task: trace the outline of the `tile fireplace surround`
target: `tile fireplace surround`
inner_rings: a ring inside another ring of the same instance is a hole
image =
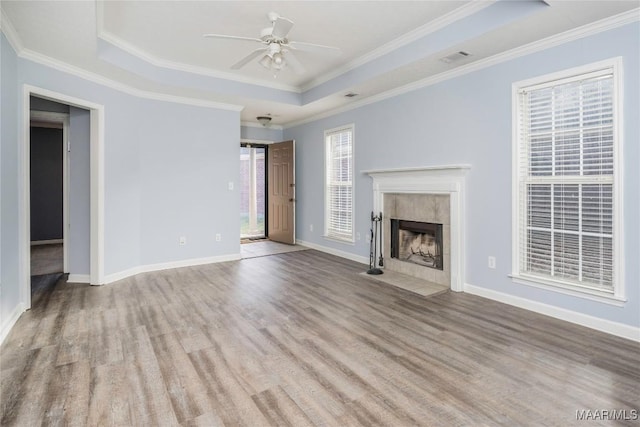
[[[462,292],[464,283],[464,223],[465,177],[470,165],[446,165],[426,167],[363,171],[373,178],[373,213],[383,212],[382,239],[385,257],[384,262],[385,268],[432,282],[447,285],[453,291]],[[390,258],[390,218],[417,221],[439,223],[443,224],[444,267],[442,271]]]
[[[383,244],[384,253],[386,256],[384,260],[385,268],[442,285],[450,286],[450,198],[448,194],[419,194],[413,193],[409,194],[385,193],[383,203],[383,222],[382,231],[384,239]],[[443,271],[394,258],[391,258],[391,227],[390,220],[393,219],[442,224],[443,262]]]

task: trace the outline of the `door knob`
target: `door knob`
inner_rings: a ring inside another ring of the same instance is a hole
[[[293,198],[290,198],[289,200],[290,202],[294,202],[297,201]]]

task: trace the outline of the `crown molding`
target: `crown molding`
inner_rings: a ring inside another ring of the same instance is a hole
[[[158,67],[216,78],[234,81],[241,83],[256,85],[274,89],[300,93],[300,89],[297,87],[283,84],[267,82],[263,80],[254,79],[236,75],[232,73],[217,71],[202,67],[198,67],[158,58],[140,49],[109,32],[105,29],[104,18],[104,0],[96,0],[96,37],[99,38],[148,63]]]
[[[626,25],[640,20],[640,8],[636,8],[629,11],[559,34],[480,60],[470,64],[393,89],[320,114],[310,116],[304,119],[287,123],[283,125],[271,125],[272,129],[285,129],[311,122],[338,114],[386,99],[422,88],[532,53],[595,34]],[[23,44],[11,22],[4,11],[0,9],[0,29],[7,38],[19,57],[71,74],[84,79],[137,97],[211,108],[241,111],[244,106],[169,95],[141,90],[80,68],[24,48]],[[453,12],[471,14],[471,6],[468,8],[460,8]],[[407,43],[410,37],[409,33],[401,38]],[[472,2],[487,5],[493,3]],[[250,122],[246,122],[244,126],[251,126]],[[255,127],[263,127],[254,122]],[[442,22],[438,25],[447,25]]]
[[[134,56],[148,63],[157,67],[215,78],[233,81],[240,83],[255,85],[269,88],[297,93],[301,92],[299,87],[284,84],[268,82],[264,80],[255,79],[243,76],[239,76],[232,73],[214,70],[158,58],[142,50],[110,33],[103,29],[97,36],[101,39]]]
[[[342,113],[435,84],[492,66],[514,59],[609,30],[621,27],[631,23],[640,21],[640,8],[636,8],[629,11],[539,40],[481,60],[432,76],[411,83],[355,102],[345,106],[336,108],[301,120],[287,123],[283,125],[284,129],[290,128]]]
[[[91,72],[58,60],[27,49],[22,49],[18,54],[19,57],[75,76],[91,82],[141,98],[195,106],[201,107],[235,111],[242,111],[245,106],[217,102],[193,98],[184,97],[142,90],[117,81],[112,80],[96,73]]]
[[[485,0],[481,1],[472,1],[407,33],[395,39],[388,42],[376,49],[349,62],[348,63],[312,80],[301,86],[302,93],[315,87],[363,65],[371,61],[394,51],[412,42],[424,37],[445,27],[459,20],[474,14],[487,7],[495,3],[498,0]]]
[[[19,37],[17,32],[15,28],[4,11],[5,10],[0,9],[0,30],[5,36],[16,53],[18,53],[24,49],[23,43]]]
[[[207,68],[194,66],[158,58],[136,47],[106,30],[104,24],[103,0],[97,2],[97,36],[105,41],[142,60],[155,66],[168,69],[255,85],[297,93],[301,93],[363,65],[373,60],[396,50],[401,47],[449,25],[456,21],[472,15],[496,2],[498,0],[490,0],[472,1],[403,35],[364,55],[344,65],[299,87],[284,84],[272,83],[262,80],[239,76],[232,73],[212,70]]]
[[[6,15],[4,10],[0,9],[0,29],[7,38],[16,53],[19,57],[75,76],[106,87],[107,87],[141,98],[142,98],[202,107],[234,111],[242,111],[245,106],[171,95],[142,90],[89,71],[25,48],[10,20]],[[100,1],[96,2],[100,5]]]

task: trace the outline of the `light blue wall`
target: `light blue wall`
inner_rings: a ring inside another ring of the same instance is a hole
[[[18,195],[17,179],[18,173],[18,117],[17,60],[15,53],[3,34],[0,34],[0,92],[1,96],[0,133],[0,264],[0,331],[5,332],[6,323],[20,302],[20,295],[17,246],[18,247]]]
[[[513,60],[434,85],[337,115],[285,130],[284,138],[297,140],[297,237],[302,240],[368,258],[368,246],[366,240],[372,203],[371,178],[359,172],[364,170],[467,163],[473,166],[467,177],[466,283],[629,325],[640,326],[640,231],[638,223],[640,216],[640,160],[638,119],[640,115],[639,56],[640,25],[635,23]],[[525,79],[622,55],[624,62],[624,220],[627,304],[622,308],[515,284],[508,277],[511,271],[511,223],[512,83]],[[364,237],[354,245],[341,244],[323,238],[323,130],[355,123],[355,200],[356,230]],[[489,255],[497,256],[497,268],[493,271],[486,266]],[[314,233],[309,230],[309,224],[314,224]]]
[[[69,106],[69,138],[71,149],[68,154],[69,170],[69,217],[70,227],[68,237],[68,265],[70,274],[79,275],[90,275],[90,114],[89,110]]]
[[[105,274],[114,273],[136,267],[140,265],[140,247],[139,168],[138,147],[140,143],[136,130],[138,125],[137,119],[146,113],[142,101],[138,98],[63,72],[23,59],[19,59],[18,90],[22,91],[23,84],[27,84],[77,98],[104,106],[105,124],[104,134],[105,170],[104,214],[105,238]],[[20,96],[18,109],[19,115],[22,110],[22,98]]]
[[[431,55],[455,52],[466,43],[505,25],[516,22],[526,16],[543,10],[549,7],[544,1],[518,1],[508,0],[496,2],[478,12],[461,19],[398,48],[387,54],[369,61],[364,65],[331,79],[308,90],[302,94],[303,105],[313,102],[335,93],[344,91],[368,79],[381,76],[396,69],[400,66],[407,65]]]
[[[249,97],[253,99],[262,99],[287,104],[300,105],[301,98],[299,93],[284,86],[277,88],[235,81],[203,74],[161,67],[140,58],[104,40],[97,38],[97,52],[100,59],[124,70],[165,85],[192,89],[202,92]]]
[[[12,309],[17,305],[17,242],[18,146],[18,123],[22,123],[22,86],[27,84],[105,106],[104,153],[105,182],[104,193],[105,255],[105,275],[116,274],[150,263],[169,263],[186,259],[225,256],[239,253],[239,229],[239,192],[228,190],[228,182],[238,182],[239,174],[238,146],[240,139],[240,112],[210,108],[190,106],[136,97],[30,61],[18,58],[3,37],[3,93],[3,119],[14,126],[3,126],[2,156],[3,253],[13,258],[2,261],[13,268],[2,269],[4,282],[15,284],[15,289],[3,290],[2,304]],[[86,113],[74,108],[77,115],[72,120],[72,132],[83,139],[87,136]],[[74,258],[71,265],[79,267],[75,274],[87,274],[88,253],[82,258]],[[178,235],[187,235],[188,244],[179,248]],[[84,239],[88,238],[86,221],[79,225]],[[75,153],[85,158],[88,154],[85,146]],[[223,234],[222,242],[215,242],[215,233]],[[85,173],[82,166],[75,166],[75,171]],[[84,186],[78,194],[87,194]]]
[[[105,105],[105,205],[105,273],[109,274],[124,271],[141,265],[140,241],[141,227],[141,212],[140,139],[139,131],[141,112],[143,116],[148,101],[114,91],[113,96]]]
[[[283,130],[263,127],[243,126],[241,128],[241,139],[257,140],[277,142],[283,141]]]
[[[230,181],[237,190],[240,172],[239,152],[240,134],[239,116],[237,112],[216,110],[154,102],[145,106],[145,114],[138,122],[140,170],[140,182],[141,252],[143,265],[163,262],[239,253],[240,207],[239,191],[227,189]],[[185,246],[178,246],[179,236],[185,236],[188,242]],[[215,241],[215,234],[221,234],[221,242]]]

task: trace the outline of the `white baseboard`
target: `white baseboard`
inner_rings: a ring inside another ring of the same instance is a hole
[[[296,239],[296,244],[320,251],[333,255],[351,260],[359,263],[369,265],[369,260],[368,258],[357,255],[347,252],[332,248],[308,242],[302,240]]]
[[[465,283],[464,288],[464,292],[476,295],[521,308],[555,318],[573,323],[634,341],[640,342],[640,328],[592,316],[519,297],[489,289]]]
[[[105,276],[104,281],[106,285],[141,273],[157,271],[183,267],[195,266],[200,265],[224,262],[240,260],[242,256],[238,253],[236,254],[232,254],[209,257],[183,260],[164,263],[150,264],[131,268],[123,271],[110,274]]]
[[[86,274],[69,274],[68,278],[67,279],[67,283],[90,283],[90,275]]]
[[[26,310],[24,303],[19,303],[14,309],[11,313],[8,318],[3,320],[0,330],[0,344],[2,344],[7,336],[19,318]]]

